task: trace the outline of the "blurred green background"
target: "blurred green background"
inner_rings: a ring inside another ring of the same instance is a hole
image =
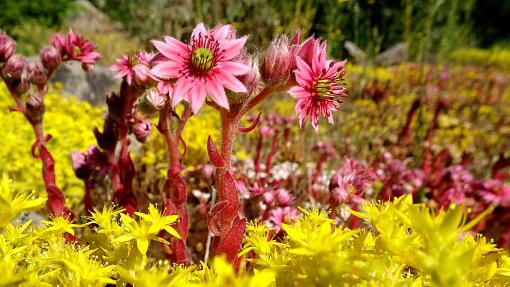
[[[18,51],[28,54],[35,54],[53,31],[73,27],[97,42],[100,49],[107,57],[103,60],[108,63],[127,50],[148,46],[149,40],[163,35],[186,36],[195,24],[202,21],[211,26],[217,23],[233,23],[241,34],[250,34],[250,43],[267,44],[276,33],[290,32],[299,27],[304,35],[315,34],[329,40],[329,55],[338,58],[347,57],[344,42],[348,40],[356,44],[370,58],[398,43],[404,42],[408,44],[411,59],[424,60],[448,57],[457,47],[475,47],[498,49],[510,46],[508,23],[510,16],[510,1],[490,0],[292,0],[94,0],[87,1],[50,0],[1,0],[0,5],[0,27],[18,40]],[[79,14],[86,14],[87,21],[80,20]]]

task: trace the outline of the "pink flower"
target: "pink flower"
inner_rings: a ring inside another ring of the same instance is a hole
[[[296,209],[287,206],[282,208],[280,207],[272,210],[269,218],[269,222],[270,226],[274,227],[277,231],[281,231],[282,230],[281,225],[284,224],[288,224],[293,222],[299,218],[299,213]]]
[[[86,41],[83,36],[75,32],[71,29],[68,35],[65,39],[65,51],[67,55],[70,59],[79,61],[85,64],[93,64],[100,59],[100,54],[94,51],[95,49],[95,44],[90,41]],[[59,43],[61,39],[55,37],[52,41],[57,48],[62,43]]]
[[[299,99],[295,109],[299,117],[300,127],[307,118],[310,118],[312,126],[318,132],[320,115],[326,117],[329,123],[333,123],[332,111],[340,110],[340,103],[344,102],[341,98],[347,96],[345,89],[341,82],[345,73],[344,69],[345,61],[337,62],[326,60],[326,43],[313,38],[309,38],[301,45],[300,50],[296,59],[297,63],[297,68],[295,74],[298,85],[291,88],[288,92],[292,97]]]
[[[174,38],[166,36],[164,41],[153,41],[154,46],[166,59],[159,62],[151,71],[153,75],[163,80],[176,79],[172,95],[172,106],[176,106],[180,101],[184,100],[190,103],[193,112],[196,113],[204,103],[208,94],[214,102],[225,109],[229,109],[229,103],[225,92],[225,88],[237,93],[248,93],[245,85],[235,77],[249,72],[249,67],[239,62],[238,59],[246,41],[246,36],[236,40],[232,27],[228,25],[221,25],[211,30],[206,30],[201,22],[193,31],[188,45]]]
[[[131,85],[133,82],[138,85],[142,85],[146,83],[150,80],[149,72],[150,70],[149,65],[151,61],[154,56],[150,53],[147,53],[142,51],[138,51],[134,54],[124,55],[118,59],[116,64],[112,65],[110,69],[116,73],[116,77],[120,78],[125,77],[128,84]]]

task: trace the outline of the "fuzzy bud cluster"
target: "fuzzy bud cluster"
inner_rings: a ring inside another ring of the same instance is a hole
[[[266,52],[261,71],[262,78],[267,84],[275,86],[284,84],[289,80],[292,71],[296,66],[296,56],[298,52],[299,44],[299,30],[293,37],[290,42],[286,35],[278,35],[270,44]]]
[[[8,36],[4,33],[0,33],[0,63],[3,63],[7,61],[15,52],[16,44],[14,40],[13,40]]]

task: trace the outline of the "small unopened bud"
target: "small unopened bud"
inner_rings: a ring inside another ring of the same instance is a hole
[[[0,63],[6,62],[14,53],[15,51],[16,43],[8,36],[4,33],[0,33]]]
[[[11,80],[20,80],[26,67],[28,62],[25,58],[19,55],[14,55],[9,58],[3,69],[3,74]]]
[[[156,89],[152,89],[147,93],[140,99],[138,107],[141,112],[147,115],[150,115],[155,113],[163,108],[165,104],[166,97],[160,94],[158,90]]]
[[[45,111],[45,106],[42,98],[37,94],[30,94],[27,99],[26,102],[26,108],[25,112],[26,114],[32,121],[37,122],[41,121],[44,113]]]
[[[81,64],[83,71],[88,72],[92,70],[94,66],[94,64],[88,63],[82,63],[82,66]]]
[[[152,125],[150,121],[145,119],[141,119],[136,121],[133,127],[133,132],[137,140],[142,143],[146,142],[150,136],[152,131]]]
[[[251,95],[256,92],[259,86],[260,80],[259,64],[258,60],[256,56],[250,56],[252,57],[248,57],[246,63],[250,68],[249,72],[243,75],[239,76],[239,80],[244,84],[247,89],[248,93],[248,95]]]
[[[40,56],[41,62],[44,67],[49,70],[53,70],[57,68],[61,63],[62,61],[61,54],[59,50],[53,46],[46,46],[41,49]]]
[[[80,179],[85,179],[89,177],[91,172],[91,171],[87,163],[86,155],[84,153],[77,151],[75,151],[71,153],[72,166],[76,176]]]
[[[36,85],[42,85],[46,83],[47,82],[47,78],[46,74],[42,65],[31,62],[29,62],[26,67],[28,76],[30,82]]]
[[[19,95],[21,95],[25,93],[29,90],[30,86],[29,80],[22,78],[21,79],[13,81],[13,85],[15,92]]]
[[[265,82],[270,85],[279,85],[283,84],[287,82],[289,78],[291,70],[291,57],[289,41],[286,35],[279,35],[271,42],[266,52],[262,68],[262,77]]]

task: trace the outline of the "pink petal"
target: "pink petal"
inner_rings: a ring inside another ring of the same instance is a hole
[[[188,93],[191,88],[193,84],[191,80],[190,82],[186,77],[181,77],[175,84],[175,86],[172,95],[172,106],[174,107],[183,99],[187,99]]]
[[[309,79],[313,79],[313,75],[314,75],[310,67],[304,60],[299,57],[296,57],[298,70],[300,73],[304,73],[302,75],[303,78]]]
[[[246,65],[241,63],[227,61],[225,62],[218,62],[216,66],[219,69],[221,69],[229,72],[234,75],[243,75],[249,72],[250,70],[249,66]]]
[[[178,46],[172,44],[168,44],[164,42],[155,40],[151,41],[158,51],[170,60],[178,61],[176,60],[179,60],[175,58],[184,58],[185,54],[183,53],[182,49],[178,48]]]
[[[299,99],[306,98],[311,96],[310,92],[306,90],[302,87],[298,86],[295,86],[288,90],[288,94],[289,94],[294,98]]]
[[[205,28],[203,23],[199,23],[194,29],[191,35],[192,39],[193,37],[198,38],[199,36],[200,35],[205,36],[207,32]]]
[[[231,26],[229,25],[220,25],[211,31],[211,33],[215,38],[216,40],[220,41],[225,39],[228,35],[231,29]]]
[[[212,77],[209,77],[206,82],[205,87],[209,96],[220,106],[228,110],[229,108],[228,100],[226,96],[224,88],[217,81],[217,80]]]
[[[215,74],[216,77],[224,87],[234,92],[241,93],[247,93],[247,90],[243,83],[231,74],[227,72],[219,72]]]
[[[181,50],[184,52],[187,52],[188,50],[188,45],[170,36],[165,36],[164,39],[167,44],[172,45]]]
[[[153,68],[150,71],[151,74],[155,76],[163,79],[167,79],[179,77],[182,74],[179,72],[182,68],[181,64],[175,62],[169,61],[163,61],[158,64]]]
[[[203,105],[205,101],[206,97],[206,92],[204,87],[200,84],[193,86],[190,91],[188,100],[190,104],[192,110],[195,115]]]
[[[225,41],[224,41],[221,46],[224,50],[222,54],[225,58],[226,60],[230,60],[239,54],[239,53],[243,48],[246,42],[247,38],[246,36],[237,39]]]

